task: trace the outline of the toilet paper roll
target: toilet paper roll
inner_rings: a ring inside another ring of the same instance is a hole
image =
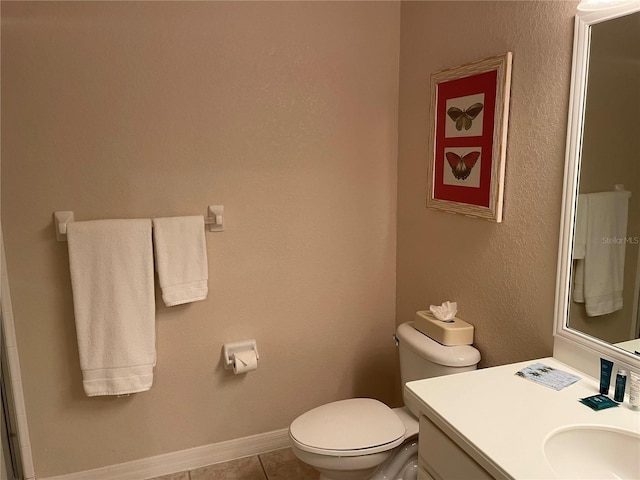
[[[233,368],[234,374],[240,374],[249,372],[257,369],[257,359],[256,352],[252,350],[247,351],[239,352],[233,354]]]

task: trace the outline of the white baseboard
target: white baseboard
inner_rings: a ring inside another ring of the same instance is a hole
[[[260,454],[290,446],[288,428],[275,431],[203,446],[109,466],[80,472],[50,477],[37,477],[41,480],[143,480],[202,467],[243,457]]]

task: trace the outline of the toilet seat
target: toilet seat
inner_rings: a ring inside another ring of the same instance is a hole
[[[357,456],[373,454],[389,450],[401,444],[405,438],[405,426],[398,416],[387,406],[381,402],[368,398],[356,398],[326,404],[308,411],[292,422],[289,433],[294,445],[301,450],[322,455],[339,456]]]

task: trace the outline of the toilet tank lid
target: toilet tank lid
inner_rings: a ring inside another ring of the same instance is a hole
[[[401,345],[403,344],[421,357],[438,365],[453,367],[465,367],[477,364],[480,360],[480,352],[474,347],[470,345],[446,346],[441,344],[414,328],[414,321],[399,324],[396,331],[396,335]]]
[[[388,450],[402,443],[405,437],[405,426],[401,419],[387,406],[383,403],[371,398],[355,398],[330,403],[315,408],[303,414],[294,420],[289,429],[290,437],[299,449],[313,453],[341,456],[356,456],[376,453]]]

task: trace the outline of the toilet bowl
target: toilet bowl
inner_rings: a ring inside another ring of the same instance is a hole
[[[301,415],[290,424],[289,432],[293,453],[301,460],[320,472],[320,480],[415,480],[417,476],[417,457],[418,407],[405,399],[406,407],[391,409],[380,401],[369,398],[355,398],[333,402],[317,407]],[[397,327],[396,338],[400,351],[400,364],[402,384],[413,380],[474,370],[480,359],[479,351],[470,345],[443,346],[414,328],[414,322],[406,322]]]
[[[321,473],[320,480],[353,480],[376,479],[376,474],[380,480],[403,478],[396,475],[409,466],[417,463],[417,444],[418,420],[405,408],[391,409],[381,402],[368,398],[357,398],[334,402],[315,408],[297,418],[290,426],[289,433],[294,454],[302,461],[313,467]],[[386,467],[386,472],[377,475],[378,471]]]

